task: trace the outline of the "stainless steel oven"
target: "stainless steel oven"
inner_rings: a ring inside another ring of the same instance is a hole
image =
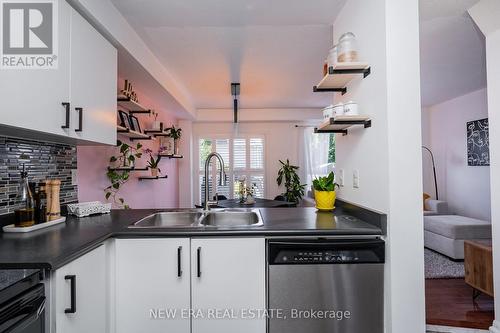
[[[370,239],[294,240],[272,240],[268,242],[268,306],[269,312],[268,333],[384,333],[384,273],[385,251],[384,241],[379,239]]]

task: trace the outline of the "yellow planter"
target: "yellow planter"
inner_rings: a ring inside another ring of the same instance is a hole
[[[335,208],[336,192],[334,191],[319,191],[315,190],[314,193],[316,204],[316,208],[319,210],[326,211],[330,211],[334,209]]]

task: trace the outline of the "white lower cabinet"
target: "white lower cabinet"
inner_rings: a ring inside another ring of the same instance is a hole
[[[107,317],[108,309],[106,283],[107,276],[106,269],[106,255],[105,246],[100,246],[94,250],[80,257],[66,265],[54,271],[51,282],[53,290],[53,302],[51,306],[52,319],[55,324],[51,332],[64,333],[75,333],[106,332],[107,328]]]
[[[164,333],[168,332],[183,333],[190,333],[190,319],[182,317],[181,310],[190,308],[190,240],[186,238],[169,239],[165,238],[157,239],[144,238],[140,239],[116,239],[115,244],[116,275],[115,290],[116,297],[115,308],[115,325],[117,333]],[[166,316],[169,310],[177,311],[171,319]]]
[[[115,332],[123,333],[134,332],[163,333],[167,332],[184,333],[206,333],[210,332],[225,333],[266,333],[266,323],[264,318],[248,319],[248,310],[265,310],[265,242],[264,238],[205,238],[201,239],[175,238],[116,239],[115,244]]]
[[[221,333],[266,333],[266,322],[264,318],[250,319],[250,311],[264,310],[266,305],[265,298],[265,240],[261,238],[206,238],[202,239],[193,239],[191,243],[192,283],[192,290],[191,297],[193,310],[211,311],[213,315],[201,317],[195,316],[192,321],[192,333],[198,333],[214,332]]]

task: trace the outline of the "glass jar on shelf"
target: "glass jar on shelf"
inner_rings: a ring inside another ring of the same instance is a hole
[[[358,62],[358,52],[357,47],[356,36],[351,32],[347,32],[342,35],[339,40],[338,48],[337,53],[338,51],[338,62]]]
[[[338,57],[338,45],[335,45],[330,49],[329,54],[327,60],[327,64],[328,68],[333,67],[336,65]]]

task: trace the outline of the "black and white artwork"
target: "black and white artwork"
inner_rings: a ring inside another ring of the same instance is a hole
[[[469,166],[490,166],[489,141],[489,130],[488,119],[482,119],[480,120],[472,121],[467,123],[467,141],[468,163]]]

